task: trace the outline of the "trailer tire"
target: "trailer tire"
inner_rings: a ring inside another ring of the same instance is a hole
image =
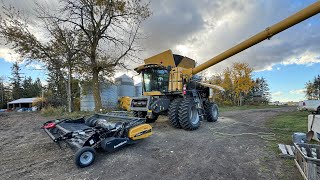
[[[219,115],[219,111],[218,106],[214,103],[208,102],[206,103],[205,104],[205,109],[207,117],[208,118],[206,118],[208,122],[216,122],[218,119]]]
[[[182,128],[186,130],[195,130],[199,128],[200,126],[200,119],[196,105],[196,104],[193,99],[194,98],[185,98],[187,99],[183,99],[180,105],[179,110],[179,122]]]
[[[96,152],[94,148],[87,146],[81,148],[76,152],[74,157],[75,163],[78,167],[83,168],[89,166],[94,162],[96,154]]]
[[[146,123],[151,123],[155,122],[158,118],[159,115],[158,114],[154,114],[154,117],[152,118],[148,118],[146,117],[147,113],[148,112],[142,111],[135,111],[134,114],[135,117],[144,118],[146,118]]]
[[[159,115],[160,114],[153,114],[154,117],[152,118],[146,118],[146,123],[153,123],[158,119]]]
[[[178,98],[176,99],[175,99],[170,103],[168,111],[169,120],[170,120],[172,126],[176,128],[182,128],[179,122],[179,107],[183,99],[182,98]]]

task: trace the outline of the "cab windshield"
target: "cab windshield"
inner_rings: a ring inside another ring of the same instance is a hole
[[[167,70],[165,69],[145,69],[143,73],[143,86],[144,92],[158,91],[162,92],[166,92],[168,91],[169,79],[169,75]]]

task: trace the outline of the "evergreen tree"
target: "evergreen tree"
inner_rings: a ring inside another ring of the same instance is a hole
[[[9,78],[11,82],[12,92],[12,99],[18,99],[22,97],[23,95],[22,83],[22,79],[20,75],[21,68],[19,66],[17,62],[15,62],[11,68],[11,73],[12,77]]]
[[[22,96],[25,98],[30,98],[33,96],[31,95],[32,89],[32,79],[29,75],[28,79],[26,76],[24,79],[22,85],[23,91],[22,95],[23,94]]]

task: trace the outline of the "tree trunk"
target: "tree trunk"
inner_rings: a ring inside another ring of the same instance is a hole
[[[69,64],[68,71],[68,81],[67,92],[68,108],[68,112],[72,112],[72,91],[71,93],[72,84],[71,86],[72,80],[72,70],[70,65]]]
[[[99,112],[102,107],[100,91],[100,86],[98,74],[100,73],[95,69],[93,69],[93,80],[92,78],[93,86],[93,94],[95,105],[95,109],[96,113],[98,110]]]

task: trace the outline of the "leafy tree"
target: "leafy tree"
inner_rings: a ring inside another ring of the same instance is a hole
[[[243,102],[243,101],[248,95],[251,90],[254,86],[255,84],[252,79],[252,73],[253,69],[248,66],[250,65],[243,63],[234,63],[232,67],[233,68],[226,68],[221,75],[212,77],[210,81],[212,83],[220,86],[224,88],[225,90],[224,94],[218,93],[215,89],[214,91],[217,97],[216,99],[226,105],[237,105],[241,106]]]
[[[231,77],[233,82],[235,96],[235,100],[237,100],[237,103],[240,107],[242,104],[243,97],[246,96],[254,85],[253,81],[252,80],[252,75],[253,69],[249,67],[249,65],[245,63],[234,63],[232,67],[231,73]]]
[[[309,81],[305,84],[306,94],[307,95],[305,95],[307,99],[312,100],[319,100],[320,98],[320,75],[317,75],[319,76],[314,77],[313,81]]]

